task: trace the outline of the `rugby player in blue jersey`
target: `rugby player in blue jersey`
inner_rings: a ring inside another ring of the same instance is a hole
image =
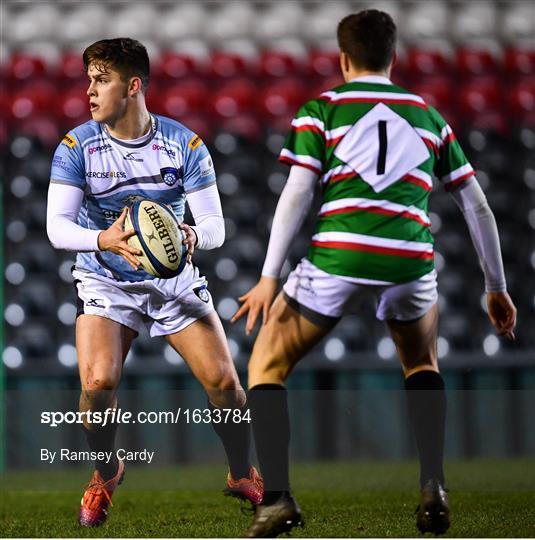
[[[120,382],[124,360],[141,327],[146,327],[152,337],[161,336],[183,357],[207,393],[213,417],[216,421],[223,408],[239,409],[246,420],[246,396],[241,386],[230,354],[222,325],[215,311],[206,281],[191,260],[194,249],[214,249],[224,242],[224,223],[212,160],[201,139],[179,122],[149,113],[145,101],[149,77],[149,58],[144,46],[134,39],[118,38],[98,41],[84,50],[83,59],[89,80],[87,92],[92,119],[70,131],[58,146],[53,159],[47,209],[47,232],[53,247],[78,252],[73,274],[78,298],[76,341],[81,388],[80,411],[104,411],[117,406],[116,392]],[[169,279],[155,278],[144,271],[136,257],[140,253],[126,242],[135,231],[124,229],[126,207],[138,198],[149,199],[171,207],[179,222],[183,221],[186,200],[195,221],[195,226],[181,225],[188,250],[188,263],[177,277]],[[249,453],[250,427],[247,421],[212,422],[223,443],[229,461],[227,488],[232,494],[257,504],[262,498],[262,480],[250,463]],[[97,526],[105,521],[113,493],[124,476],[124,463],[115,457],[108,462],[96,460],[92,478],[82,498],[79,521],[82,526]],[[85,417],[84,429],[89,447],[94,452],[113,452],[117,423],[103,425],[88,421]]]

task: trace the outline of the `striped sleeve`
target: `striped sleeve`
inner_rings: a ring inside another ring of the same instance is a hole
[[[437,123],[437,127],[440,133],[438,143],[438,154],[434,169],[435,174],[447,190],[453,189],[470,178],[475,175],[474,171],[451,128],[438,112],[430,107],[430,109]]]
[[[296,116],[292,121],[291,126],[291,130],[286,139],[282,150],[279,156],[279,160],[290,165],[298,165],[309,169],[318,174],[321,174],[324,166],[325,144],[325,126],[322,117],[322,103],[316,100],[312,100],[304,104],[299,110]]]

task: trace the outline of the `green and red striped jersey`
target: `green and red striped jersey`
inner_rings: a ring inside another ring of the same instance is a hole
[[[322,187],[322,202],[308,255],[311,262],[323,270],[362,283],[381,284],[402,283],[416,279],[434,269],[433,238],[429,230],[428,203],[434,175],[449,189],[467,180],[474,172],[450,127],[440,114],[420,97],[392,83],[384,77],[373,76],[360,78],[335,88],[304,104],[298,111],[279,157],[282,162],[309,168],[319,174]]]

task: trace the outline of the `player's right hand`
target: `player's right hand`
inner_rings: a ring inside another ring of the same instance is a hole
[[[131,246],[127,242],[128,238],[136,234],[133,229],[124,232],[124,225],[127,215],[128,209],[124,208],[119,218],[107,229],[102,231],[98,237],[98,246],[101,251],[109,251],[123,257],[130,265],[134,270],[138,269],[141,263],[134,255],[143,255],[140,250]]]
[[[487,292],[487,301],[488,315],[491,322],[499,335],[505,336],[511,340],[515,339],[514,329],[516,325],[517,310],[507,292]]]
[[[233,323],[240,319],[243,315],[248,314],[245,331],[246,335],[250,335],[256,323],[259,314],[262,313],[263,317],[263,325],[268,322],[270,308],[276,295],[278,287],[278,279],[266,276],[262,276],[256,285],[245,294],[237,299],[243,303],[230,320]]]

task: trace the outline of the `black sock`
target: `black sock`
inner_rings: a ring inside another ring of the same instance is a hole
[[[118,467],[118,461],[115,452],[115,436],[118,424],[114,422],[111,422],[102,427],[97,427],[95,431],[88,430],[84,425],[83,429],[85,433],[87,442],[91,451],[96,452],[112,452],[111,458],[108,464],[105,460],[95,460],[95,467],[99,472],[102,478],[106,481],[112,478],[116,475]]]
[[[225,411],[221,409],[221,421],[212,421],[212,427],[222,441],[227,457],[231,474],[235,480],[249,476],[249,470],[251,466],[250,459],[250,438],[251,424],[245,420],[238,422],[233,422],[233,415],[232,410],[225,423]],[[240,418],[243,418],[248,408],[247,402],[240,410]],[[208,402],[210,408],[212,412],[219,408]],[[212,414],[212,420],[217,419],[216,415]]]
[[[264,497],[263,504],[272,504],[285,492],[289,492],[289,462],[288,453],[290,437],[290,425],[286,390],[282,385],[270,384],[262,384],[254,387],[249,391],[249,402],[257,454],[264,481]]]
[[[416,372],[405,380],[407,395],[409,416],[415,436],[420,462],[420,485],[422,488],[426,481],[432,478],[438,479],[444,485],[443,459],[446,409],[446,397],[443,379],[439,373],[427,370]]]

